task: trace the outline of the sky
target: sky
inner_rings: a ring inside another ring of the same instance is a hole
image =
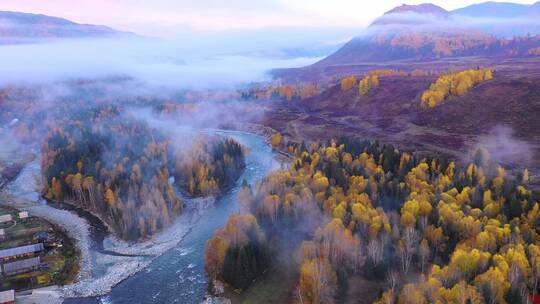
[[[404,0],[378,0],[374,5],[372,1],[350,0],[144,0],[0,0],[0,10],[38,13],[65,18],[79,23],[98,24],[106,25],[117,29],[155,37],[179,37],[186,33],[203,32],[214,32],[279,27],[303,27],[338,28],[365,27],[374,19],[389,10],[404,3]],[[484,1],[464,0],[430,1],[448,10],[454,9]],[[419,4],[427,1],[408,0],[406,4]],[[526,1],[513,1],[511,2],[529,4],[536,1]]]

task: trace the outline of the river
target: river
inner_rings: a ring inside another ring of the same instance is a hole
[[[116,303],[201,303],[207,290],[208,283],[204,268],[204,248],[207,241],[213,234],[215,230],[224,225],[229,215],[238,211],[236,196],[244,179],[252,186],[263,178],[273,169],[277,169],[278,165],[271,148],[267,145],[262,137],[248,133],[232,131],[216,131],[218,135],[232,137],[250,150],[246,158],[246,169],[233,188],[217,200],[214,206],[207,209],[185,237],[180,242],[176,247],[157,258],[144,270],[120,283],[107,295],[97,298],[86,298],[68,299],[63,303]]]

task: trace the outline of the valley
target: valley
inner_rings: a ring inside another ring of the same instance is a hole
[[[428,303],[537,303],[540,299],[540,121],[540,3],[475,3],[461,8],[455,3],[374,4],[358,9],[358,3],[341,3],[331,8],[322,3],[300,4],[281,3],[249,4],[166,3],[128,5],[120,1],[90,5],[82,2],[47,4],[30,1],[27,5],[0,3],[0,144],[0,303],[201,303],[212,304],[263,303],[327,304],[338,303],[419,304]],[[45,15],[64,6],[65,18]]]

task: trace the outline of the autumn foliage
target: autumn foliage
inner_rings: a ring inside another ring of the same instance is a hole
[[[183,148],[174,145],[172,138],[142,122],[120,117],[117,107],[102,107],[90,112],[82,111],[75,115],[56,119],[50,122],[41,147],[43,180],[43,194],[50,199],[69,202],[97,214],[124,239],[135,239],[150,236],[170,224],[183,208],[183,203],[178,193],[179,188],[191,196],[199,196],[216,195],[236,181],[244,167],[244,158],[241,146],[234,141],[202,136],[190,142],[185,142]]]
[[[246,100],[254,99],[257,100],[272,100],[301,101],[310,98],[319,94],[322,89],[317,84],[309,83],[301,83],[303,84],[291,85],[271,85],[256,87],[246,90],[241,91],[241,97]]]
[[[274,134],[271,137],[270,141],[273,148],[276,148],[280,146],[282,142],[283,138],[281,134],[281,133],[278,132]]]
[[[421,104],[422,108],[432,108],[442,103],[450,96],[462,96],[479,83],[493,79],[493,70],[489,68],[485,69],[469,70],[447,74],[439,77],[436,82],[432,84],[428,90],[424,91],[421,97]]]
[[[355,87],[358,81],[357,80],[356,76],[352,75],[344,78],[340,80],[341,89],[342,91],[346,91],[351,89]]]
[[[536,226],[540,216],[540,208],[531,191],[526,189],[525,172],[518,178],[511,176],[502,168],[486,159],[478,159],[463,168],[446,158],[438,157],[425,158],[388,146],[363,141],[343,139],[322,145],[298,146],[288,151],[297,151],[290,167],[273,173],[251,191],[242,191],[242,214],[255,216],[270,245],[270,256],[295,256],[296,269],[290,269],[298,277],[298,284],[291,288],[292,301],[296,303],[335,303],[346,288],[358,288],[349,281],[351,277],[360,276],[389,282],[377,303],[518,303],[535,292],[540,272],[540,250],[537,244],[540,239]],[[411,282],[406,279],[415,272],[421,279]],[[279,265],[280,259],[270,259],[270,265]],[[218,232],[211,242],[220,243],[217,239],[222,233]],[[291,250],[286,253],[271,250]],[[212,250],[221,254],[222,250]]]
[[[337,285],[337,276],[328,260],[323,258],[315,258],[303,262],[300,269],[300,281],[299,283],[302,296],[303,294],[302,302],[307,303],[328,303],[333,302]]]
[[[359,86],[359,91],[362,96],[367,94],[369,90],[378,86],[379,84],[379,79],[377,75],[373,74],[372,75],[368,75],[366,76],[360,81]]]
[[[373,89],[379,86],[379,78],[383,77],[398,76],[405,76],[408,74],[403,71],[388,69],[370,70],[359,82],[355,76],[351,76],[341,79],[341,90],[345,91],[349,90],[354,87],[358,84],[359,90],[360,95],[362,96],[367,94],[369,90]]]
[[[226,225],[215,233],[213,237],[207,243],[205,250],[206,270],[212,279],[221,279],[236,288],[243,289],[248,287],[252,282],[256,278],[267,268],[268,259],[266,245],[267,247],[265,233],[260,229],[256,217],[250,214],[237,214],[231,216]]]
[[[531,55],[538,56],[540,56],[540,47],[536,47],[538,48],[534,48],[530,49],[528,53]]]
[[[465,31],[445,32],[444,35],[427,31],[420,32],[407,30],[403,30],[396,34],[385,37],[383,33],[374,38],[379,41],[388,43],[391,47],[398,47],[418,52],[424,49],[429,49],[432,56],[449,56],[459,54],[466,51],[478,48],[486,48],[497,43],[497,39],[491,35],[477,31]]]

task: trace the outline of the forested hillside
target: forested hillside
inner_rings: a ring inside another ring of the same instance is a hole
[[[385,145],[363,141],[343,139],[307,148],[302,146],[290,147],[296,153],[289,169],[277,171],[253,189],[246,187],[238,196],[242,214],[232,216],[226,226],[208,242],[206,252],[206,268],[210,277],[222,280],[236,288],[245,288],[262,273],[283,262],[278,257],[294,257],[296,269],[289,269],[297,276],[297,285],[290,288],[291,299],[297,303],[329,303],[346,301],[351,291],[363,287],[354,285],[361,277],[377,282],[381,293],[371,290],[372,301],[384,303],[518,303],[536,292],[540,266],[539,232],[537,228],[540,212],[536,194],[527,189],[529,175],[527,169],[516,177],[507,174],[505,169],[492,162],[486,150],[478,150],[472,163],[462,168],[444,157],[422,157]],[[274,250],[288,250],[285,254]]]

